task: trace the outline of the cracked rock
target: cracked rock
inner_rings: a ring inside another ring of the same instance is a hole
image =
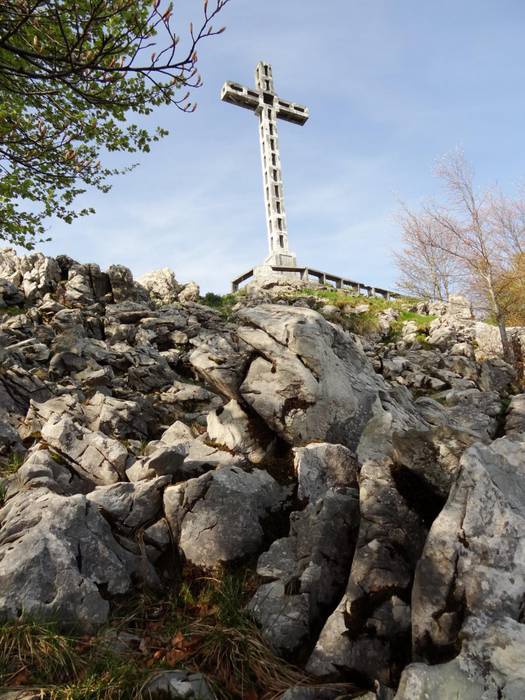
[[[110,605],[105,597],[129,594],[134,589],[133,578],[156,578],[148,562],[132,554],[115,541],[109,525],[99,512],[81,494],[65,497],[40,488],[33,491],[31,500],[23,491],[8,501],[0,513],[0,619],[9,620],[19,618],[22,614],[39,619],[58,619],[63,627],[75,626],[88,631],[107,620]]]
[[[426,529],[414,505],[407,501],[407,496],[415,490],[415,484],[409,482],[406,486],[406,496],[400,494],[400,478],[390,461],[380,463],[368,462],[362,466],[360,478],[360,503],[361,519],[358,539],[346,591],[335,611],[327,620],[307,665],[307,670],[320,677],[337,678],[342,673],[352,673],[378,680],[393,688],[410,653],[410,596],[414,570],[424,543]]]
[[[525,536],[525,443],[502,438],[487,446],[476,444],[465,453],[461,461],[461,468],[445,506],[433,524],[417,569],[412,597],[413,611],[413,642],[416,659],[434,659],[436,654],[453,653],[457,646],[463,620],[470,616],[508,616],[515,620],[519,620],[525,596],[525,560],[523,556],[523,543]]]
[[[354,489],[340,487],[326,491],[317,503],[308,505],[305,510],[292,513],[290,520],[290,536],[273,542],[269,550],[260,556],[257,567],[257,573],[269,582],[260,586],[248,606],[260,624],[264,635],[275,649],[283,653],[295,653],[323,620],[322,615],[333,608],[345,587],[354,550],[359,521],[359,508],[357,494]]]
[[[73,469],[84,479],[97,485],[105,485],[125,480],[125,469],[129,454],[122,444],[100,433],[90,431],[68,417],[62,417],[54,415],[44,425],[41,431],[42,439],[68,461]]]
[[[281,509],[288,495],[288,490],[280,486],[267,472],[260,470],[246,472],[238,467],[225,466],[196,478],[167,488],[164,493],[165,514],[178,546],[188,561],[206,569],[213,569],[223,564],[241,559],[260,550],[264,537],[263,520]]]
[[[237,331],[240,338],[257,353],[239,390],[243,398],[281,438],[297,446],[318,440],[343,444],[354,450],[371,413],[372,405],[378,394],[378,380],[367,357],[350,335],[327,321],[318,313],[309,309],[272,305],[264,305],[241,310],[238,317],[243,324]]]

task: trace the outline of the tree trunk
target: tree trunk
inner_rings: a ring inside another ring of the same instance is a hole
[[[515,366],[515,362],[514,353],[508,337],[505,320],[497,299],[494,289],[492,277],[490,273],[487,278],[487,285],[491,303],[498,327],[502,346],[504,360],[513,366]]]

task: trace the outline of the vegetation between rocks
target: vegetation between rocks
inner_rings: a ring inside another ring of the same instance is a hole
[[[0,687],[31,689],[40,692],[45,700],[135,700],[148,696],[143,692],[147,681],[156,672],[181,668],[204,673],[219,700],[277,700],[289,686],[315,684],[304,672],[275,655],[244,606],[255,587],[254,576],[248,571],[217,577],[187,576],[172,594],[160,599],[145,593],[115,608],[111,624],[91,636],[65,632],[55,623],[22,619],[0,625]]]

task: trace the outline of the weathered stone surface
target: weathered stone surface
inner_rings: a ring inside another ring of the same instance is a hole
[[[267,451],[256,433],[256,429],[253,423],[237,401],[232,400],[227,404],[208,414],[207,419],[207,430],[209,438],[215,443],[235,453],[243,454],[253,463],[260,463],[264,458]],[[264,436],[264,442],[268,443],[268,436]]]
[[[290,653],[297,651],[323,620],[323,614],[333,608],[345,587],[354,550],[359,521],[359,508],[356,490],[343,487],[326,490],[320,500],[307,506],[305,510],[292,513],[290,520],[290,536],[273,542],[269,550],[260,556],[256,572],[269,582],[259,587],[249,606],[261,626],[263,634],[278,651]]]
[[[142,398],[134,401],[117,399],[97,392],[83,407],[86,422],[89,428],[94,431],[99,431],[107,435],[120,439],[131,437],[138,439],[145,439],[149,437],[151,431],[156,428],[157,419],[155,414],[148,402]]]
[[[505,422],[505,435],[513,439],[525,440],[525,394],[520,394],[512,397],[508,410]]]
[[[66,417],[73,418],[81,422],[84,420],[84,411],[78,396],[71,394],[65,394],[58,396],[54,396],[46,401],[40,402],[31,399],[28,411],[20,430],[23,437],[39,434],[43,426],[51,417],[55,418]]]
[[[28,302],[34,302],[43,297],[46,293],[54,290],[61,277],[60,269],[56,261],[51,258],[46,257],[41,253],[32,253],[26,256],[17,256],[13,249],[0,249],[0,278],[4,278],[20,289]]]
[[[19,289],[9,280],[0,278],[0,307],[16,306],[24,303],[25,299],[23,292]]]
[[[89,483],[80,478],[73,470],[52,456],[48,450],[37,444],[26,455],[23,463],[12,477],[7,480],[6,498],[10,498],[21,491],[43,487],[61,495],[72,495],[78,493],[87,493],[92,487]]]
[[[448,700],[454,698],[465,700],[521,700],[525,695],[525,671],[523,663],[525,656],[525,627],[507,616],[497,620],[473,619],[462,630],[463,641],[461,651],[457,657],[447,663],[430,666],[422,663],[411,664],[404,670],[395,700]]]
[[[327,443],[315,443],[294,450],[294,468],[298,481],[298,497],[312,503],[324,496],[328,489],[342,486],[357,487],[358,464],[355,455],[347,448],[342,445],[334,445]]]
[[[170,476],[162,476],[151,480],[138,483],[119,483],[106,486],[98,486],[86,496],[88,501],[96,505],[107,520],[115,524],[120,529],[126,532],[133,532],[138,528],[150,525],[160,517],[162,506],[163,489],[171,482]]]
[[[108,619],[109,605],[106,596],[128,594],[133,588],[133,577],[157,579],[147,561],[136,557],[116,542],[106,521],[82,494],[65,497],[40,488],[32,491],[30,500],[23,491],[10,500],[0,512],[0,619],[15,619],[23,614],[40,619],[58,619],[63,626],[75,625],[88,630]]]
[[[219,334],[202,328],[198,335],[189,341],[194,348],[188,356],[188,360],[195,372],[223,395],[231,399],[237,399],[239,387],[243,380],[250,353],[248,349],[232,334],[223,333]]]
[[[525,559],[523,555],[523,545],[525,534],[525,443],[502,438],[487,446],[476,444],[465,453],[461,461],[461,468],[445,506],[433,524],[417,569],[412,597],[413,611],[412,621],[414,650],[417,658],[433,658],[436,653],[448,653],[456,648],[463,619],[470,616],[508,616],[516,620],[520,619],[525,593]]]
[[[8,423],[0,419],[0,456],[9,454],[13,452],[24,452],[24,449],[17,431]]]
[[[71,266],[68,272],[68,278],[64,286],[65,298],[69,304],[74,304],[83,306],[87,306],[96,302],[101,301],[110,303],[112,300],[111,287],[108,275],[100,270],[99,266],[92,263],[83,265],[78,263]]]
[[[237,467],[223,467],[197,478],[166,488],[164,495],[164,506],[166,516],[176,541],[187,560],[204,568],[211,569],[223,564],[240,559],[259,550],[263,542],[264,531],[262,524],[263,520],[281,508],[287,496],[287,491],[282,487],[266,472],[258,470],[248,473]]]
[[[177,301],[178,294],[182,287],[177,283],[174,273],[166,267],[159,270],[148,273],[139,278],[137,281],[147,292],[152,301],[159,305],[167,305],[172,304]]]
[[[516,373],[513,367],[508,364],[500,358],[492,358],[483,361],[481,364],[480,383],[481,388],[487,391],[495,391],[501,393],[507,393],[516,377]]]
[[[200,673],[194,673],[183,670],[170,670],[155,673],[151,679],[147,681],[141,692],[141,696],[146,700],[217,700],[216,696],[211,689],[204,675]]]
[[[317,440],[341,443],[354,449],[371,414],[371,407],[378,394],[378,382],[367,357],[350,336],[328,322],[314,310],[266,305],[240,311],[239,318],[245,324],[238,329],[238,336],[258,354],[252,362],[240,390],[241,395],[272,429],[288,442],[297,446]]]
[[[361,521],[356,548],[346,592],[338,606],[326,623],[307,665],[307,670],[320,677],[336,677],[345,672],[357,673],[393,686],[409,656],[410,644],[410,594],[415,566],[424,544],[426,528],[417,509],[424,509],[425,503],[418,502],[418,485],[405,473],[399,472],[389,461],[381,463],[369,462],[362,466],[360,478],[360,501]]]
[[[73,469],[84,479],[94,484],[103,485],[115,483],[121,480],[125,480],[125,469],[129,454],[122,444],[100,433],[90,431],[67,417],[53,416],[43,425],[41,433],[43,439],[55,450],[68,461]]]
[[[0,380],[0,410],[4,407],[7,413],[15,412],[21,415],[25,415],[29,407],[31,399],[42,403],[52,397],[49,389],[39,378],[20,367],[15,365],[13,366],[4,368]],[[5,401],[2,395],[5,394]]]
[[[188,282],[181,290],[178,295],[178,300],[183,303],[192,302],[198,302],[200,295],[200,289],[198,285],[194,282]]]
[[[466,393],[452,407],[446,408],[432,399],[426,397],[416,400],[415,405],[423,422],[414,428],[406,425],[395,431],[393,436],[394,460],[399,464],[407,468],[428,483],[440,497],[446,497],[459,468],[459,461],[465,450],[477,441],[488,442],[494,437],[498,424],[497,418],[501,408],[501,404],[492,393]]]

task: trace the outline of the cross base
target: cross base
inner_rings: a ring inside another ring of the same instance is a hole
[[[266,258],[264,262],[264,266],[291,267],[297,267],[297,262],[295,254],[289,251],[281,253],[272,253]]]

